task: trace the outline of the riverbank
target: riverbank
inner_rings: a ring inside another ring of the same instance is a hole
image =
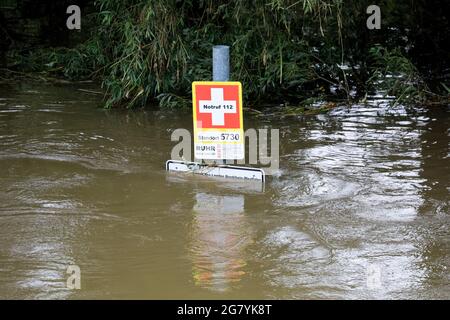
[[[269,105],[298,106],[296,113],[303,107],[311,109],[315,101],[354,104],[378,92],[395,97],[394,104],[447,104],[450,91],[449,64],[450,58],[445,47],[450,27],[446,18],[435,14],[433,5],[415,4],[391,1],[389,6],[383,7],[383,27],[377,31],[366,27],[366,2],[358,2],[343,6],[340,1],[331,0],[297,1],[290,0],[276,1],[259,0],[235,3],[199,2],[141,1],[113,0],[99,0],[83,17],[82,32],[84,39],[70,45],[46,44],[29,46],[25,49],[12,45],[6,51],[6,68],[15,72],[37,72],[43,77],[63,78],[69,80],[95,80],[101,82],[105,93],[105,107],[137,108],[157,104],[162,108],[181,108],[189,106],[191,82],[211,79],[211,51],[214,44],[226,44],[231,46],[231,79],[241,81],[244,86],[244,98],[254,110]],[[437,6],[443,13],[450,3],[440,0]],[[71,30],[66,35],[72,35]]]

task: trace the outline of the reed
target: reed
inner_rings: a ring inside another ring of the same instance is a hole
[[[170,108],[188,105],[192,80],[211,80],[211,51],[214,44],[227,44],[231,46],[231,79],[242,81],[247,101],[252,105],[279,103],[295,104],[314,97],[327,100],[348,102],[361,99],[373,90],[389,88],[388,92],[397,96],[397,102],[422,101],[430,90],[423,81],[423,71],[416,67],[418,61],[404,49],[418,42],[414,37],[414,23],[429,9],[425,2],[401,2],[389,0],[381,1],[384,17],[382,30],[371,31],[366,28],[366,8],[373,1],[315,0],[186,0],[96,0],[95,28],[89,41],[72,49],[58,49],[49,54],[34,53],[34,65],[44,67],[69,78],[100,78],[106,93],[106,107],[125,106],[130,108],[147,105],[149,100],[159,101],[160,106]],[[447,95],[450,84],[446,78],[437,90]],[[396,78],[388,78],[393,73]]]

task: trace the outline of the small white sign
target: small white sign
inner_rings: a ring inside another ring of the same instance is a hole
[[[215,176],[227,178],[235,178],[242,179],[257,180],[263,182],[265,181],[265,175],[264,170],[259,168],[255,168],[232,166],[225,165],[215,166],[211,167],[206,165],[194,162],[188,162],[173,160],[168,160],[166,163],[166,171],[191,172],[197,174],[209,176]]]

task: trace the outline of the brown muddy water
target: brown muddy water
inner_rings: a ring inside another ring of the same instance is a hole
[[[0,298],[12,299],[181,298],[370,299],[415,298],[450,299],[449,162],[449,109],[421,110],[410,113],[400,107],[393,108],[371,105],[335,109],[331,114],[287,119],[245,118],[245,128],[280,128],[280,169],[267,181],[264,193],[250,192],[213,180],[185,176],[173,179],[165,173],[164,165],[176,143],[170,141],[170,133],[177,128],[192,128],[190,112],[122,111],[101,109],[101,96],[77,90],[83,86],[23,84],[0,86]],[[71,290],[66,286],[68,265],[78,265],[81,271],[81,290]]]

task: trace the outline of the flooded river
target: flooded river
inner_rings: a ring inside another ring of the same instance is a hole
[[[450,247],[449,212],[450,170],[449,147],[450,109],[407,111],[400,107],[389,108],[370,105],[336,109],[326,115],[282,119],[246,117],[245,128],[276,128],[280,130],[280,168],[266,183],[264,192],[250,192],[209,179],[167,176],[164,165],[176,143],[169,140],[175,128],[192,129],[191,112],[101,110],[101,96],[80,90],[93,88],[82,86],[24,84],[0,86],[0,298],[12,299],[171,298],[206,298],[345,299],[450,298]],[[81,272],[81,290],[67,289],[67,267],[77,265]]]

